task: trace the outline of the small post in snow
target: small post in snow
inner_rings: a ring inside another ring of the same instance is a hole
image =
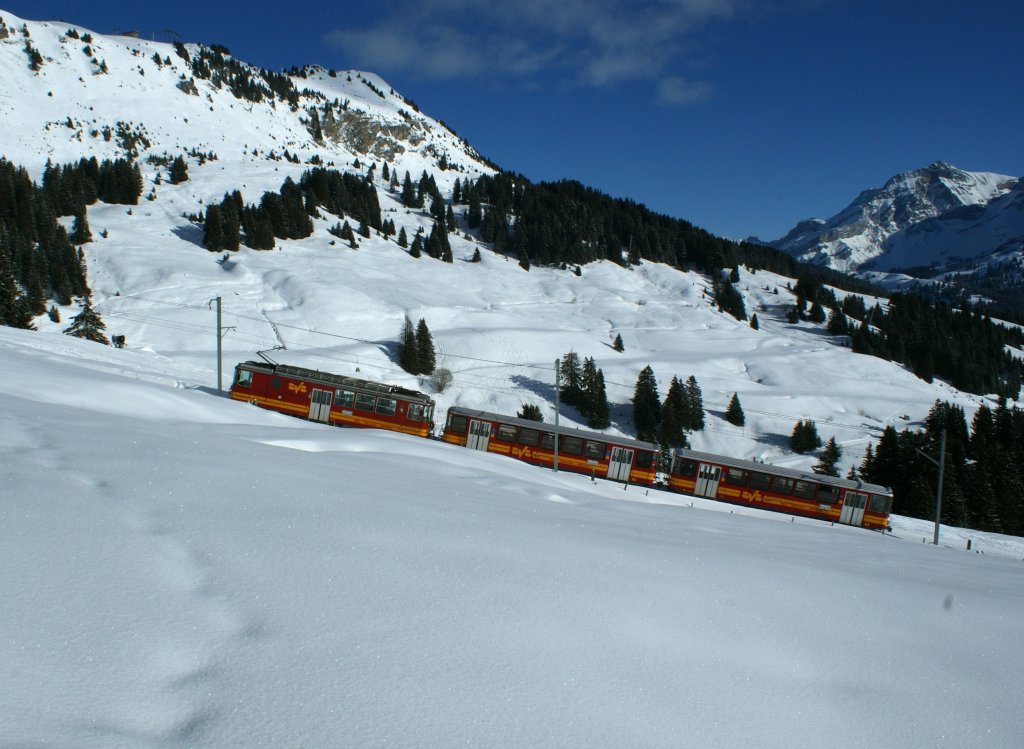
[[[560,359],[556,358],[554,365],[555,373],[555,422],[554,420],[555,430],[553,436],[553,446],[554,450],[553,461],[553,470],[558,473],[558,447],[559,439],[558,434],[560,401]]]

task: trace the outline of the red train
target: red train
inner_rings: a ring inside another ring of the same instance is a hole
[[[852,480],[836,478],[678,448],[674,454],[668,485],[670,490],[731,503],[869,528],[884,530],[888,528],[892,501],[891,491],[885,487]]]
[[[448,412],[442,440],[450,444],[506,455],[536,465],[553,467],[556,435],[558,443],[558,469],[622,482],[651,486],[655,480],[658,446],[652,443],[570,428],[482,411],[453,407]]]
[[[250,361],[237,365],[230,393],[232,398],[318,422],[344,426],[378,428],[423,437],[431,436],[435,402],[425,394],[409,389],[293,366]]]
[[[884,487],[684,449],[674,451],[666,486],[671,491],[743,505],[874,529],[888,529],[892,492]],[[293,366],[249,361],[236,366],[230,397],[321,423],[385,429],[422,437],[432,436],[435,402],[426,395],[413,390]],[[657,475],[659,446],[647,442],[458,407],[449,408],[441,439],[450,444],[505,455],[539,466],[553,467],[557,434],[559,469],[621,482],[653,486]]]

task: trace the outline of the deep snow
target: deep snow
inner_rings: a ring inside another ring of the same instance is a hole
[[[4,746],[127,747],[370,746],[1013,747],[1024,734],[1017,693],[1024,654],[1019,628],[1024,612],[1024,541],[971,533],[980,554],[964,551],[962,532],[945,528],[941,546],[921,543],[930,526],[900,518],[886,535],[589,480],[416,438],[314,425],[218,397],[212,389],[152,383],[155,358],[56,335],[0,329],[0,468],[3,478],[0,602],[0,738]]]

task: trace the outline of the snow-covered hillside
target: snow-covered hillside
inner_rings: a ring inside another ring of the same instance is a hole
[[[437,174],[438,185],[450,187],[456,176],[492,172],[470,146],[394,92],[390,85],[372,73],[307,68],[291,78],[300,94],[295,107],[271,95],[255,101],[237,97],[226,83],[198,78],[170,44],[123,36],[104,36],[71,24],[24,21],[0,9],[0,115],[5,125],[0,152],[6,158],[38,175],[48,160],[60,165],[93,154],[99,159],[123,156],[133,147],[142,161],[152,154],[214,153],[224,171],[241,171],[249,181],[236,186],[248,200],[257,200],[264,190],[277,190],[284,177],[273,169],[286,151],[306,162],[313,154],[342,168],[357,159],[387,162],[418,177],[424,169]],[[323,126],[323,142],[316,142],[311,131],[312,111],[328,102],[339,107],[333,127]],[[202,179],[202,200],[220,199],[219,185]],[[256,69],[242,63],[268,95],[271,91]],[[453,170],[448,177],[437,169],[442,155]],[[29,48],[40,55],[38,70],[32,70]],[[195,45],[183,45],[191,57],[200,49]]]
[[[91,154],[116,155],[120,146],[89,133],[130,114],[133,132],[145,130],[149,146],[138,155],[149,199],[136,206],[94,204],[87,214],[94,238],[85,248],[94,303],[112,333],[127,336],[129,354],[156,356],[155,380],[211,385],[215,382],[213,298],[223,298],[226,380],[234,364],[278,345],[277,360],[424,389],[428,385],[400,371],[393,348],[404,318],[425,319],[455,384],[437,399],[442,410],[452,403],[512,414],[529,401],[553,415],[553,360],[570,350],[595,360],[606,376],[614,430],[631,435],[631,392],[642,367],[652,365],[664,395],[672,377],[696,376],[710,413],[708,428],[690,439],[697,449],[808,467],[815,458],[788,454],[787,439],[797,419],[816,419],[823,440],[834,435],[845,452],[842,468],[860,461],[867,443],[891,423],[904,427],[921,419],[936,399],[952,400],[972,411],[976,401],[939,383],[929,385],[885,361],[852,354],[812,324],[788,325],[782,312],[793,302],[786,278],[743,271],[740,286],[749,312],[759,315],[760,331],[713,309],[705,277],[650,263],[629,270],[608,262],[585,265],[580,274],[542,267],[527,272],[467,234],[459,208],[460,233],[451,235],[455,263],[413,258],[392,239],[374,234],[353,249],[327,232],[339,218],[324,214],[307,240],[279,242],[270,253],[244,249],[224,260],[201,247],[201,228],[184,217],[237,188],[249,202],[310,167],[279,158],[284,151],[362,174],[385,163],[338,140],[316,143],[306,128],[307,113],[272,98],[254,105],[207,81],[195,80],[199,97],[181,91],[182,62],[171,45],[91,34],[92,59],[107,63],[105,74],[83,52],[85,28],[68,37],[66,24],[24,23],[3,13],[9,33],[0,46],[5,113],[15,124],[2,139],[4,156],[34,169]],[[414,113],[424,140],[404,140],[388,162],[397,173],[429,171],[447,195],[455,180],[487,171],[468,147],[424,115]],[[309,70],[297,83],[349,101],[349,108],[380,124],[403,118],[404,101],[375,76]],[[382,213],[411,237],[433,225],[428,214],[402,207],[396,190],[377,184]],[[172,186],[165,166],[147,161],[146,155],[212,151],[216,160],[188,158],[189,180]],[[734,392],[748,415],[745,428],[732,427],[720,417]],[[60,324],[41,316],[36,323],[43,330],[62,330],[77,309],[62,308]],[[43,55],[41,69],[33,73],[24,49],[26,38]],[[627,350],[618,354],[609,344],[621,334]],[[438,155],[444,155],[452,169],[439,171]],[[570,410],[561,416],[570,423],[579,416]],[[481,263],[468,262],[481,249]]]
[[[0,556],[0,744],[6,746],[149,747],[351,746],[654,747],[1012,747],[1024,733],[1017,695],[1024,657],[1019,629],[1024,612],[1024,544],[1018,539],[944,528],[937,548],[925,523],[895,517],[892,535],[802,520],[535,468],[510,459],[401,435],[315,425],[218,397],[211,388],[167,384],[191,372],[176,354],[115,350],[58,334],[0,329],[0,473],[3,477]]]
[[[1021,199],[1021,182],[1018,178],[989,173],[967,172],[942,162],[936,162],[925,168],[893,176],[883,187],[865,191],[846,208],[828,220],[814,219],[802,222],[784,237],[771,243],[803,260],[843,271],[869,270],[884,271],[932,266],[962,268],[965,261],[980,259],[1005,260],[1010,253],[1019,254],[1024,248],[1024,203]]]

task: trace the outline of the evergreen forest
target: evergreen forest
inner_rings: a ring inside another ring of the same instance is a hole
[[[894,493],[893,513],[931,520],[935,518],[938,473],[936,465],[927,458],[938,461],[942,430],[946,433],[941,522],[957,526],[1024,536],[1024,411],[1001,404],[994,410],[985,405],[978,408],[969,426],[962,407],[936,401],[929,414],[923,431],[886,429],[876,445],[869,446],[856,474],[864,480],[891,487]]]

